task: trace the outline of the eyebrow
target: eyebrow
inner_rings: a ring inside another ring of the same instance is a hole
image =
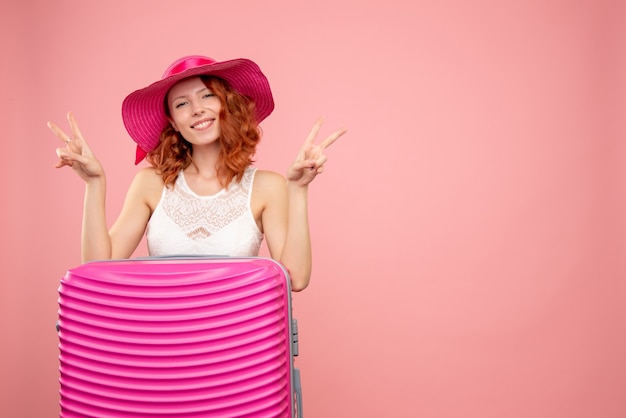
[[[203,87],[205,88],[201,88],[193,92],[192,95],[198,94],[203,92],[206,91],[213,92],[207,87]],[[179,95],[181,96],[177,96],[170,99],[170,102],[173,102],[179,99],[184,99],[188,97],[190,95]]]

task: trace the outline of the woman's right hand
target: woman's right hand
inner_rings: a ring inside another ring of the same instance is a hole
[[[68,118],[73,137],[69,136],[60,128],[52,122],[47,123],[48,126],[54,133],[65,145],[56,149],[56,153],[60,160],[55,166],[57,168],[68,166],[72,167],[81,178],[87,182],[104,176],[104,171],[102,166],[89,147],[83,137],[79,129],[76,120],[70,111]]]

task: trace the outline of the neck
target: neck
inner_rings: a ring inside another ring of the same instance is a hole
[[[215,173],[219,156],[219,146],[212,146],[212,144],[207,146],[201,146],[193,145],[192,163],[189,168],[203,174],[206,173]]]

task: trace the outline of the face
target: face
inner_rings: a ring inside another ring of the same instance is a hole
[[[210,90],[206,86],[199,77],[193,77],[179,82],[170,89],[167,99],[170,112],[170,122],[175,130],[181,134],[187,141],[195,145],[215,144],[220,135],[219,116],[221,105],[219,98]]]

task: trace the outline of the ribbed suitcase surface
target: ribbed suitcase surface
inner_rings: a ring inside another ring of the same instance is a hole
[[[293,356],[297,354],[295,323],[291,319],[291,295],[285,271],[278,263],[266,258],[183,258],[169,259],[117,260],[87,263],[68,271],[59,288],[59,328],[61,417],[295,417],[294,397],[300,401],[298,371],[293,366]]]

